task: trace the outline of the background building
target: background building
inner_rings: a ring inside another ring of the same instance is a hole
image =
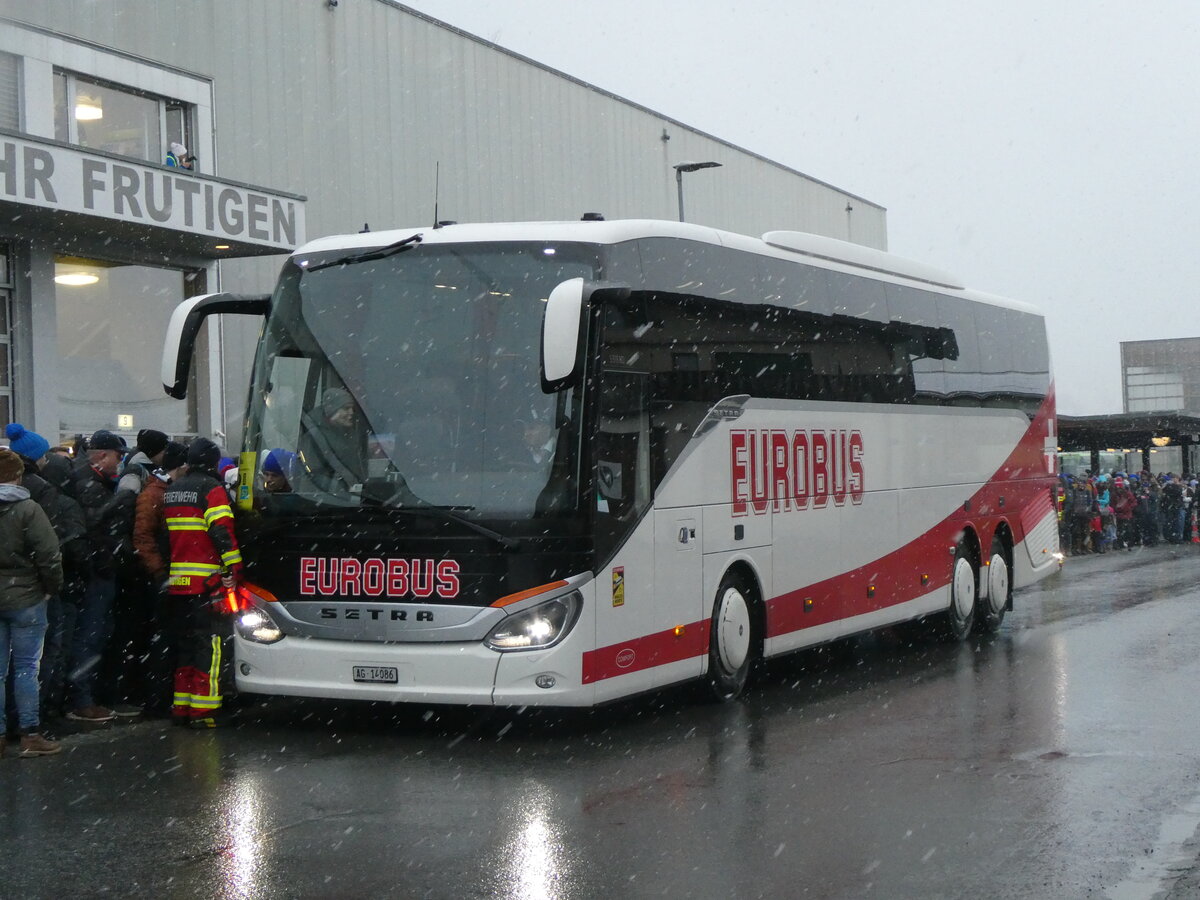
[[[1124,410],[1122,414],[1091,416],[1058,416],[1061,470],[1072,474],[1118,470],[1137,471],[1145,469],[1155,473],[1195,474],[1200,470],[1200,337],[1126,342],[1120,343]]]
[[[886,250],[886,214],[881,207],[386,0],[190,0],[186,3],[163,0],[0,0],[0,420],[20,420],[49,437],[107,427],[130,434],[150,425],[181,435],[199,431],[236,441],[256,330],[231,317],[210,326],[190,401],[168,401],[158,383],[161,345],[170,311],[184,297],[212,291],[269,291],[282,254],[313,235],[434,223],[434,217],[454,221],[563,220],[594,210],[608,217],[676,218],[676,165],[703,160],[722,166],[683,175],[688,220],[753,235],[779,228],[815,232]],[[183,143],[197,158],[191,172],[163,165],[171,142]]]
[[[1128,413],[1154,411],[1178,411],[1200,416],[1200,337],[1120,342],[1124,412]]]

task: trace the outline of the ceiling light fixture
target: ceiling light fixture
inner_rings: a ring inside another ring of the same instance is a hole
[[[68,286],[85,286],[95,284],[99,281],[99,277],[95,274],[83,272],[58,274],[54,278],[55,283]]]
[[[75,119],[81,121],[91,121],[103,119],[103,111],[101,107],[90,102],[84,101],[76,104],[75,109]]]

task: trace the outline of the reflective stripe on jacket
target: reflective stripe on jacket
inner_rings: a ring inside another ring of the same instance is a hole
[[[168,593],[180,595],[200,595],[222,569],[239,570],[242,561],[235,534],[233,513],[224,487],[212,474],[193,471],[167,487],[163,499],[163,515],[167,528],[170,546]]]

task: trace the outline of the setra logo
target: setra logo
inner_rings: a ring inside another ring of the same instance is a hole
[[[630,648],[624,648],[616,654],[615,662],[618,668],[629,668],[635,660],[636,654],[634,650]]]

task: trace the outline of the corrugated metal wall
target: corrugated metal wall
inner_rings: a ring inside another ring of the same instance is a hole
[[[720,161],[724,168],[684,176],[689,220],[753,235],[778,228],[813,231],[885,249],[886,223],[883,208],[817,182],[381,0],[344,0],[332,9],[325,0],[105,0],[0,0],[0,14],[68,35],[211,77],[214,81],[217,158],[220,176],[307,194],[309,235],[358,230],[367,221],[374,229],[432,222],[435,164],[441,165],[440,217],[462,221],[572,219],[591,209],[610,217],[676,218],[674,163],[694,159]],[[853,235],[847,235],[847,200],[854,205]]]
[[[687,220],[754,236],[773,229],[812,231],[886,250],[886,210],[445,26],[386,0],[289,0],[0,0],[2,16],[213,79],[216,175],[308,196],[308,236],[433,223],[435,170],[440,165],[439,218],[460,221],[576,219],[585,211],[600,211],[608,218],[676,218],[675,162],[717,160],[724,168],[684,175]],[[227,410],[241,409],[256,330],[229,319],[225,325]],[[250,292],[269,290],[280,261],[263,259],[222,263],[221,289]],[[228,423],[231,438],[239,429],[236,412]],[[854,205],[852,233],[846,204]]]

